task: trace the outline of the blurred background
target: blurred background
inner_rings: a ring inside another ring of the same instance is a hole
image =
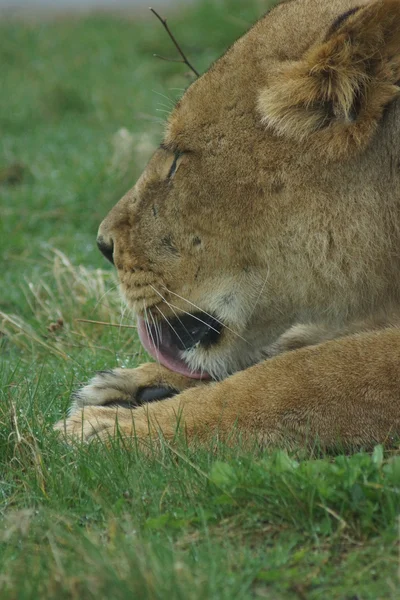
[[[124,9],[131,10],[143,7],[148,7],[150,3],[145,0],[0,0],[0,8],[10,11],[32,10],[61,11],[73,11],[96,10],[100,9],[105,10],[117,10]],[[166,6],[176,4],[177,0],[155,0],[151,5],[158,6]],[[181,4],[187,4],[194,0],[181,0]]]

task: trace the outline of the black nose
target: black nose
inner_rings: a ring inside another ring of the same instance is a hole
[[[101,235],[97,239],[97,245],[99,249],[108,261],[109,260],[113,265],[114,263],[113,256],[114,246],[111,240],[111,243],[107,243]]]

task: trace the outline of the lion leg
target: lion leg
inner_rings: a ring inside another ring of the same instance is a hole
[[[131,408],[149,402],[173,396],[191,387],[203,385],[207,382],[189,378],[174,372],[156,363],[146,363],[135,369],[118,368],[98,372],[87,385],[73,394],[69,414],[72,414],[81,408],[95,405],[100,406],[113,405],[126,406]]]
[[[400,317],[396,311],[392,313],[376,314],[362,320],[357,320],[342,326],[336,326],[331,324],[321,323],[299,323],[292,326],[286,331],[272,344],[265,351],[265,357],[271,358],[285,352],[296,350],[303,347],[316,345],[328,341],[358,333],[362,333],[376,331],[390,327],[400,327]]]
[[[69,415],[86,406],[104,406],[116,405],[133,408],[149,402],[169,398],[180,393],[189,388],[204,385],[210,382],[192,379],[171,371],[157,363],[146,363],[135,369],[117,368],[98,372],[88,384],[72,395],[72,403],[69,411]],[[270,346],[264,354],[269,358],[307,346],[316,345],[329,340],[349,335],[356,332],[369,331],[381,329],[390,324],[395,323],[395,319],[384,316],[352,323],[342,328],[337,328],[323,324],[296,324],[278,338],[276,342]]]
[[[90,407],[78,412],[56,427],[72,437],[79,437],[86,441],[96,438],[106,440],[117,434],[128,437],[136,436],[143,442],[161,433],[168,440],[173,440],[179,424],[189,441],[208,442],[216,436],[227,441],[236,429],[243,439],[257,440],[264,445],[292,447],[317,443],[327,450],[338,448],[370,447],[376,443],[393,441],[400,433],[400,329],[387,329],[378,332],[355,335],[280,355],[234,375],[226,380],[196,389],[190,389],[170,399],[157,402],[132,410],[121,408]]]

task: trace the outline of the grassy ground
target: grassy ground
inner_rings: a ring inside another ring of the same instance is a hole
[[[5,599],[69,598],[218,599],[387,599],[399,597],[400,456],[376,448],[373,455],[363,453],[350,457],[318,458],[273,452],[230,450],[221,446],[200,450],[164,448],[163,454],[146,457],[120,447],[65,447],[50,429],[68,406],[70,392],[99,368],[136,365],[144,358],[132,329],[86,324],[76,319],[88,319],[132,325],[131,320],[120,305],[114,275],[97,253],[94,242],[97,226],[110,207],[135,180],[161,135],[164,116],[189,81],[185,66],[153,59],[152,54],[175,55],[163,30],[155,19],[144,22],[100,16],[40,23],[0,22],[1,89],[0,100],[0,251],[1,255],[0,340],[0,598]],[[203,71],[264,9],[268,1],[208,0],[170,19],[176,34],[197,67]]]

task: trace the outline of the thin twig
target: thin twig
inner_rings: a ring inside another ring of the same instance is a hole
[[[176,48],[181,56],[183,60],[179,61],[174,60],[174,62],[181,62],[185,64],[195,73],[196,77],[199,77],[199,73],[188,60],[186,56],[168,26],[166,18],[162,18],[157,12],[156,10],[150,7],[150,11],[157,17],[162,24]],[[158,57],[164,60],[169,60],[162,57]],[[159,55],[154,55],[157,56]]]
[[[180,59],[175,59],[167,57],[162,56],[158,54],[153,54],[153,56],[162,60],[169,62],[181,63],[182,64],[185,62]]]
[[[137,326],[126,325],[114,323],[105,322],[78,318],[79,319],[75,319],[75,321],[85,323],[100,325],[114,327],[122,328],[137,329]]]

